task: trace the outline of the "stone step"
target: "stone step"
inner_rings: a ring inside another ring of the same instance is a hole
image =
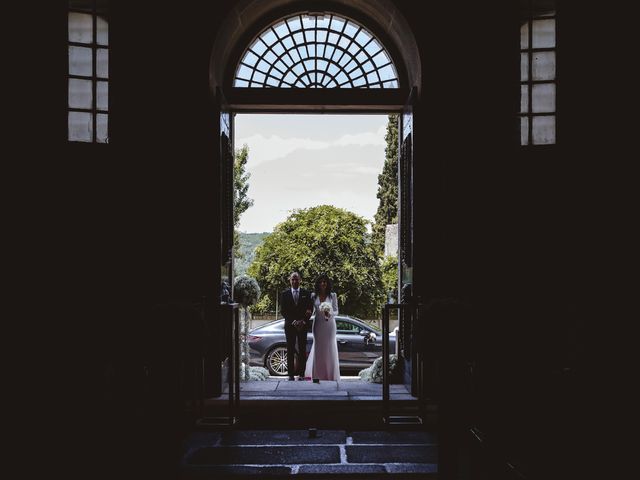
[[[218,432],[195,432],[185,441],[183,461],[183,478],[214,478],[218,477],[252,478],[258,475],[274,478],[284,478],[292,475],[313,478],[333,478],[344,475],[353,478],[437,478],[437,437],[433,432],[419,431],[381,431],[299,430],[233,430]]]
[[[371,480],[376,479],[408,478],[413,479],[426,479],[433,480],[437,479],[437,464],[408,464],[396,463],[394,464],[310,464],[287,466],[250,465],[210,465],[197,467],[191,466],[182,470],[181,479],[186,480],[232,478],[236,479],[247,478],[256,478],[281,479],[293,477],[297,478],[330,479],[336,478],[363,479]]]
[[[373,428],[378,429],[385,429],[382,410],[382,403],[377,401],[345,402],[341,401],[339,397],[328,397],[323,401],[296,401],[295,397],[291,396],[285,401],[279,401],[256,398],[252,400],[243,399],[236,414],[241,427],[245,425],[260,429],[305,429],[314,427],[320,429],[346,429],[356,430]],[[421,430],[435,428],[437,423],[437,413],[421,410],[416,402],[393,402],[390,407],[390,414],[396,416],[419,416],[423,423],[416,428]],[[205,406],[205,418],[197,423],[199,427],[207,428],[207,418],[225,416],[228,412],[228,402],[219,404],[219,408],[215,408],[210,404]],[[412,429],[411,424],[399,425],[399,429]]]

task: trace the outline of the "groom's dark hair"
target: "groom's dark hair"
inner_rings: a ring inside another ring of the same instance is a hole
[[[332,283],[329,277],[325,274],[320,274],[316,279],[315,281],[314,290],[316,294],[319,294],[319,285],[322,280],[325,280],[327,284],[326,293],[328,294],[332,292]]]

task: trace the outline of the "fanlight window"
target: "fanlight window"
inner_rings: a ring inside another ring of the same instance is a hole
[[[389,54],[372,33],[352,20],[334,14],[316,15],[298,14],[279,21],[262,31],[244,53],[237,69],[233,86],[238,87],[271,88],[399,88],[397,71]]]

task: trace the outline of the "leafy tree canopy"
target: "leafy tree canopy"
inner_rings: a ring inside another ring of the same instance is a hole
[[[366,227],[368,222],[363,218],[351,212],[331,206],[324,205],[306,209],[296,210],[283,222],[276,226],[273,233],[264,239],[264,243],[257,249],[255,259],[248,270],[249,274],[257,279],[264,293],[272,296],[288,286],[288,276],[293,271],[298,271],[302,277],[302,283],[305,288],[312,289],[315,276],[325,272],[332,280],[337,293],[341,312],[361,317],[378,316],[384,297],[379,262],[370,242]]]
[[[249,182],[250,174],[246,172],[246,165],[248,160],[249,148],[245,143],[242,148],[236,149],[234,157],[233,180],[233,199],[234,203],[233,208],[234,234],[234,256],[237,258],[243,258],[243,253],[240,249],[240,236],[237,228],[240,222],[241,215],[249,208],[253,205],[254,201],[248,197]]]
[[[246,144],[241,148],[236,150],[234,160],[234,173],[233,177],[234,187],[234,225],[236,228],[239,224],[241,215],[255,203],[248,196],[249,182],[250,174],[246,172],[246,166],[248,159],[249,149]]]
[[[381,271],[383,287],[386,294],[391,294],[397,300],[398,272],[398,261],[397,256],[388,256],[383,261],[381,265]]]

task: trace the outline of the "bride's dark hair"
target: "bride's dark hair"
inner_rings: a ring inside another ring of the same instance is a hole
[[[314,290],[317,296],[320,292],[319,287],[322,280],[326,281],[327,285],[326,290],[326,294],[329,295],[332,291],[332,283],[328,276],[325,274],[321,274],[316,278],[315,283]]]

